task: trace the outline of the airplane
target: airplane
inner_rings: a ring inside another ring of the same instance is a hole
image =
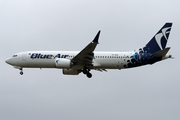
[[[153,64],[159,61],[166,60],[164,59],[172,58],[172,55],[167,54],[170,49],[170,47],[166,47],[167,42],[168,40],[172,25],[172,23],[165,23],[165,24],[155,35],[144,47],[130,51],[126,52],[105,52],[95,51],[96,46],[100,43],[98,41],[100,34],[101,30],[97,34],[93,40],[93,41],[88,44],[83,50],[79,51],[31,51],[23,52],[15,54],[11,57],[5,61],[7,63],[20,70],[20,74],[23,75],[23,68],[53,68],[62,69],[63,74],[66,75],[77,75],[82,72],[83,73],[89,78],[93,77],[91,76],[93,75],[89,72],[92,70],[104,71],[108,71],[105,69],[120,69],[118,70],[124,69],[142,66],[143,65]]]

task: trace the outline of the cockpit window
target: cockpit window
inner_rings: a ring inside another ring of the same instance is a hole
[[[17,57],[17,55],[13,55],[13,57]]]

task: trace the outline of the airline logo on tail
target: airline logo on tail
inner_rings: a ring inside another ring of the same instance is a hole
[[[149,52],[147,53],[153,54],[157,52],[166,48],[167,41],[169,36],[172,25],[172,23],[166,23],[155,35],[147,44],[143,49],[145,50],[143,51]]]
[[[161,50],[163,50],[161,42],[162,37],[163,37],[167,40],[168,40],[169,32],[170,34],[170,28],[172,27],[169,27],[162,29],[162,32],[157,34],[156,36],[155,34],[155,37],[156,41],[159,46]],[[167,42],[168,41],[166,41],[166,42]]]

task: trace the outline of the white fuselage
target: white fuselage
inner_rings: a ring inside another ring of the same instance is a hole
[[[18,67],[27,68],[56,68],[55,63],[55,59],[58,58],[63,58],[71,60],[73,58],[80,52],[78,51],[27,51],[29,52],[24,52],[15,54],[15,55],[7,60],[5,61],[11,63],[11,65]],[[120,69],[124,68],[124,64],[127,64],[127,60],[131,57],[133,56],[134,52],[94,52],[94,57],[92,62],[93,66],[93,67],[89,69]],[[81,69],[84,67],[76,65],[71,68],[73,69]]]

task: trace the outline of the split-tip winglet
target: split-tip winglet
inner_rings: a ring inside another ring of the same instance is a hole
[[[99,39],[100,31],[101,33],[100,29],[99,31],[92,42],[98,44],[99,44],[98,39]]]

